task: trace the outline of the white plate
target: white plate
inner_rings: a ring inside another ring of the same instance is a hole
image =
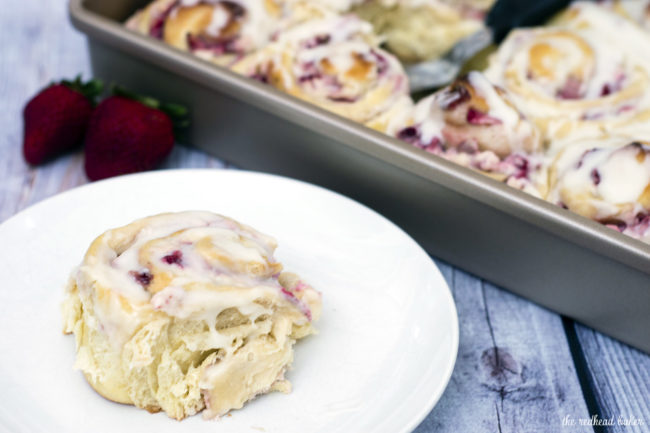
[[[404,432],[412,430],[427,415],[441,395],[453,370],[458,344],[458,325],[455,306],[445,281],[428,255],[403,231],[377,213],[345,197],[312,185],[271,175],[229,170],[173,170],[121,177],[71,190],[25,210],[0,226],[0,274],[3,280],[0,289],[0,430],[19,432],[213,432]],[[153,415],[136,408],[107,401],[90,389],[79,371],[73,371],[74,337],[62,335],[60,308],[64,285],[72,268],[79,263],[90,242],[101,232],[149,214],[192,209],[210,210],[230,216],[274,236],[279,242],[277,256],[287,269],[297,272],[323,293],[323,315],[317,326],[320,333],[297,343],[294,366],[288,375],[295,389],[288,395],[277,393],[262,396],[218,421],[205,421],[199,415],[177,423],[161,413]]]

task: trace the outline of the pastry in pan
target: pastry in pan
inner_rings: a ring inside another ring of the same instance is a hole
[[[224,66],[230,66],[244,56],[265,46],[283,29],[307,20],[323,16],[328,10],[305,1],[289,2],[273,0],[156,0],[130,18],[126,24],[128,28],[164,41],[168,44],[182,50],[191,52],[200,57]]]
[[[294,274],[286,273],[273,256],[277,244],[274,239],[231,219],[208,212],[181,212],[152,216],[106,232],[93,241],[77,271],[71,276],[63,308],[65,333],[75,333],[77,352],[75,367],[81,370],[89,383],[98,393],[111,400],[143,408],[151,412],[164,411],[171,417],[179,420],[203,410],[206,417],[216,417],[238,408],[257,395],[275,391],[289,392],[291,386],[284,376],[292,361],[295,341],[315,332],[312,323],[320,317],[321,295]]]
[[[409,95],[407,78],[397,58],[407,62],[438,56],[460,38],[479,29],[492,0],[313,0],[258,0],[257,6],[274,1],[280,14],[268,15],[277,24],[261,43],[239,53],[238,61],[229,63],[233,70],[347,118],[386,133],[446,159],[477,170],[511,186],[566,207],[598,221],[617,220],[613,227],[625,227],[625,232],[641,238],[646,213],[618,210],[602,216],[609,199],[603,199],[594,211],[594,199],[582,200],[584,185],[563,181],[575,175],[557,168],[588,141],[596,149],[601,139],[608,143],[611,136],[625,136],[629,142],[650,138],[650,58],[647,54],[650,38],[647,27],[648,1],[576,2],[544,27],[513,30],[491,58],[485,73],[474,72],[414,104]],[[623,182],[615,184],[622,196],[635,189]],[[220,1],[194,2],[196,6],[217,5]],[[548,179],[549,162],[553,162],[552,179]],[[172,7],[190,7],[187,0]],[[158,0],[146,9],[153,14]],[[239,5],[253,0],[232,0]],[[612,147],[626,147],[625,142]],[[610,144],[599,146],[611,150]],[[159,28],[148,24],[145,29]]]
[[[650,0],[608,0],[600,2],[601,7],[609,8],[620,15],[639,25],[646,30],[650,30]]]
[[[408,80],[400,64],[394,56],[378,47],[378,39],[372,32],[372,26],[354,15],[342,15],[313,20],[280,33],[276,41],[235,65],[235,71],[263,82],[294,96],[312,103],[349,119],[381,129],[391,116],[387,114],[396,107],[409,106]]]
[[[353,2],[353,11],[373,24],[376,32],[385,38],[387,48],[405,62],[410,63],[439,57],[447,52],[461,39],[474,33],[483,27],[484,14],[491,5],[491,1],[474,2],[470,1],[414,0],[368,0]]]
[[[479,72],[470,72],[467,76],[460,78],[446,88],[420,101],[412,111],[404,117],[399,127],[393,126],[390,132],[397,137],[429,152],[469,167],[480,170],[500,180],[538,196],[543,196],[545,192],[543,177],[544,172],[541,155],[541,138],[537,128],[520,113],[502,89],[494,86]]]
[[[408,63],[437,58],[449,51],[459,40],[483,28],[485,15],[495,0],[312,0],[312,2],[323,6],[337,13],[353,12],[372,24],[376,33],[383,39],[388,50],[397,56],[400,60]]]
[[[634,237],[650,242],[650,144],[620,136],[613,136],[578,141],[564,148],[557,156],[550,167],[549,176],[550,186],[549,201],[587,217],[608,225]]]
[[[512,31],[492,58],[485,74],[491,81],[509,91],[517,106],[541,128],[553,154],[558,151],[567,140],[599,136],[602,132],[614,132],[647,137],[650,133],[650,60],[646,50],[650,43],[650,34],[609,9],[590,2],[580,2],[573,5],[556,20],[552,26]]]

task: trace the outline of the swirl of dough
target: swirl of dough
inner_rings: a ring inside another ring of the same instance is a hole
[[[277,41],[238,63],[233,69],[237,72],[271,85],[287,93],[345,117],[363,123],[370,123],[380,130],[388,112],[396,106],[410,105],[407,77],[397,59],[377,46],[378,41],[369,24],[352,15],[344,15],[309,21],[279,34]]]
[[[505,91],[491,84],[480,72],[471,72],[447,87],[420,101],[413,111],[391,126],[390,134],[425,150],[466,166],[477,169],[509,184],[538,196],[544,196],[544,168],[542,163],[540,135],[536,127],[517,110]]]
[[[224,66],[230,66],[246,55],[265,46],[283,29],[315,17],[320,17],[327,13],[326,9],[301,1],[289,3],[277,0],[156,0],[133,16],[126,24],[128,28],[158,38],[179,49],[192,52],[198,56]]]
[[[650,35],[612,11],[595,4],[579,2],[573,5],[549,27],[517,30],[511,32],[492,58],[485,74],[491,81],[509,91],[517,106],[538,125],[551,145],[550,154],[561,149],[565,141],[594,136],[606,132],[616,131],[623,134],[647,135],[650,130],[648,123],[650,116],[650,60],[647,55],[647,47],[650,43]]]
[[[181,212],[151,216],[102,234],[91,244],[78,271],[72,275],[64,308],[65,332],[74,332],[77,338],[77,367],[83,371],[90,384],[101,394],[114,401],[135,405],[153,411],[164,410],[171,417],[181,419],[205,408],[208,416],[218,416],[241,406],[257,394],[276,390],[287,390],[289,385],[282,376],[291,361],[293,342],[313,332],[311,323],[320,316],[320,294],[293,275],[282,272],[282,265],[272,256],[277,245],[274,239],[234,220],[208,212]]]
[[[633,140],[622,136],[613,136],[608,138],[580,140],[564,148],[556,157],[549,170],[550,190],[548,200],[572,211],[620,230],[635,237],[650,240],[650,156],[650,144]]]

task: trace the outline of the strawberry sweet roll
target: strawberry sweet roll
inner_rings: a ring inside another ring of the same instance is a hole
[[[650,144],[619,136],[581,140],[566,147],[557,155],[549,170],[550,190],[548,200],[572,211],[607,225],[621,232],[650,243]]]
[[[449,86],[420,101],[412,112],[402,119],[401,125],[388,131],[393,135],[426,151],[443,157],[459,164],[479,170],[510,185],[540,197],[545,196],[545,169],[542,156],[540,135],[536,127],[518,111],[503,90],[493,85],[479,72],[471,72],[466,76],[457,80]]]
[[[171,417],[179,420],[203,410],[206,417],[216,417],[238,408],[257,395],[275,391],[290,392],[290,384],[283,376],[293,360],[292,346],[297,340],[315,332],[312,323],[320,317],[321,294],[292,274],[283,272],[283,266],[272,257],[277,244],[274,239],[231,219],[208,212],[181,212],[152,216],[106,232],[93,241],[77,271],[71,276],[63,308],[65,333],[75,333],[77,350],[75,366],[83,372],[88,382],[98,393],[111,400],[143,408],[151,412],[164,411]]]
[[[508,91],[519,108],[541,128],[546,140],[551,143],[551,155],[560,149],[565,141],[596,136],[604,131],[646,136],[650,131],[650,60],[646,50],[650,43],[650,35],[629,21],[606,7],[593,3],[580,2],[573,5],[549,27],[516,30],[511,33],[493,56],[485,73],[490,80]]]
[[[289,3],[277,0],[156,0],[130,18],[126,24],[127,28],[152,36],[182,50],[189,51],[200,57],[224,66],[230,66],[242,57],[267,45],[278,31],[295,23],[322,16],[327,10],[303,1]]]
[[[367,124],[378,129],[384,129],[394,110],[408,108],[412,103],[408,94],[408,81],[403,69],[395,57],[378,47],[378,39],[372,32],[371,25],[353,15],[343,15],[310,21],[280,33],[276,41],[260,51],[237,63],[233,69],[242,74],[273,86],[287,93],[355,121]]]

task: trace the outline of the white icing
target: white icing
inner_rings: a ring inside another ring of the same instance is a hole
[[[571,201],[567,204],[571,207],[574,201],[588,202],[597,209],[597,214],[592,217],[604,219],[613,216],[631,224],[637,213],[648,211],[637,201],[650,183],[650,147],[645,146],[630,145],[630,139],[623,137],[613,137],[606,140],[588,140],[575,143],[563,151],[553,165],[557,178],[549,199],[559,204],[563,196]],[[637,160],[639,154],[644,156]]]
[[[239,229],[231,220],[214,216],[208,213],[194,212],[187,212],[182,220],[172,215],[165,217],[159,217],[156,225],[147,226],[139,232],[133,244],[118,256],[116,252],[106,246],[100,250],[101,256],[97,262],[90,265],[94,278],[100,285],[111,288],[117,293],[128,299],[138,302],[148,300],[148,294],[137,281],[128,272],[142,270],[145,264],[140,263],[138,255],[142,246],[152,239],[167,237],[176,232],[187,227],[203,227],[203,232],[197,229],[185,234],[190,242],[197,240],[196,236],[215,235],[219,241],[225,242],[222,247],[237,260],[263,260],[263,257],[271,257],[275,243],[272,239],[258,233],[260,241],[255,240],[251,247],[245,248],[235,245],[239,235],[249,237],[256,236],[251,232]],[[193,261],[191,266],[184,268],[184,272],[192,272],[191,277],[199,279],[203,269]],[[186,252],[190,260],[195,260],[195,254],[191,253],[190,248],[178,244],[178,248]],[[109,231],[106,242],[111,242]]]
[[[352,39],[361,35],[369,36],[372,35],[372,27],[370,23],[363,21],[352,15],[347,15],[341,16],[334,15],[312,21],[282,32],[278,38],[278,42],[284,43],[293,46],[300,46],[300,45],[316,36],[325,35],[329,37],[328,45],[334,44]]]
[[[613,5],[615,10],[645,28],[650,30],[650,1],[646,0],[618,0]]]
[[[469,84],[476,93],[476,96],[482,98],[487,105],[488,111],[484,114],[497,120],[502,123],[496,125],[500,134],[505,135],[513,152],[523,148],[522,142],[538,135],[532,124],[523,120],[519,112],[514,107],[510,105],[491,83],[479,72],[469,72],[467,79]],[[453,91],[449,94],[449,89],[444,89],[422,100],[415,106],[410,123],[419,128],[421,145],[427,145],[437,138],[444,142],[444,131],[446,127],[445,111],[448,104],[458,97]],[[471,127],[468,121],[467,128]]]
[[[274,33],[280,29],[283,17],[290,11],[283,4],[278,6],[278,12],[267,9],[265,1],[255,0],[228,0],[244,8],[244,15],[240,22],[241,27],[238,33],[236,42],[232,45],[244,54],[266,46]],[[219,36],[221,31],[231,18],[228,9],[221,4],[223,0],[181,0],[178,6],[171,13],[173,17],[180,7],[192,7],[202,3],[208,3],[214,5],[214,9],[211,21],[208,26],[204,29],[207,34],[213,36]],[[197,50],[198,52],[205,51],[212,52],[209,50]]]
[[[251,45],[256,48],[260,48],[268,44],[272,34],[278,30],[279,18],[272,15],[264,6],[265,2],[258,0],[235,0],[235,3],[239,3],[247,12],[247,16],[246,21],[242,29],[242,39],[252,41]]]
[[[520,121],[520,115],[514,108],[508,105],[492,84],[488,81],[484,75],[479,72],[473,71],[468,74],[468,79],[470,83],[480,96],[484,98],[489,108],[488,115],[501,120],[506,128],[511,128],[513,133]]]
[[[252,275],[230,267],[234,264],[256,263],[260,265],[276,263],[273,254],[276,244],[274,239],[227,218],[205,212],[184,212],[153,217],[133,234],[132,243],[119,252],[109,246],[131,240],[123,229],[106,233],[94,254],[90,255],[79,269],[76,279],[82,297],[99,296],[93,303],[98,328],[107,333],[116,348],[121,347],[146,317],[145,311],[158,311],[183,319],[192,318],[214,324],[216,318],[223,309],[234,307],[254,321],[261,314],[269,313],[268,309],[254,302],[258,298],[272,299],[289,303],[276,277],[264,273]],[[138,283],[132,272],[153,272],[154,284],[161,271],[170,278],[165,287],[152,296],[144,284]],[[216,331],[211,331],[213,344],[225,341]],[[107,297],[96,292],[96,284],[113,294]],[[164,257],[178,253],[178,261],[165,262]],[[133,311],[126,311],[119,299],[127,300]],[[211,253],[219,254],[217,258],[212,259]]]
[[[442,140],[442,130],[445,126],[441,111],[438,105],[438,100],[436,95],[431,95],[418,103],[415,107],[413,117],[414,124],[420,126],[421,139],[424,144],[428,144],[435,138]]]
[[[186,340],[189,350],[197,350],[198,344],[210,347],[226,348],[230,346],[232,337],[222,334],[215,329],[216,317],[223,311],[229,308],[237,308],[241,314],[248,316],[252,324],[260,316],[264,314],[272,314],[271,310],[253,301],[265,297],[272,297],[277,295],[277,287],[259,285],[238,290],[219,291],[205,290],[187,290],[179,286],[171,285],[154,295],[151,299],[151,304],[155,310],[164,312],[170,316],[186,319],[191,317],[208,323],[209,335],[207,342],[203,337],[200,341]]]
[[[352,7],[360,4],[364,2],[364,0],[314,0],[326,7],[338,12],[344,12],[349,11]]]
[[[229,15],[225,9],[221,7],[214,7],[212,18],[210,23],[206,29],[206,33],[213,36],[218,36],[224,27],[228,22],[230,18]]]
[[[650,44],[650,34],[604,6],[591,2],[576,2],[569,8],[572,15],[554,26],[540,28],[516,30],[502,43],[485,73],[490,81],[512,92],[511,96],[519,109],[526,115],[541,122],[545,127],[549,140],[565,139],[567,134],[573,134],[573,139],[598,136],[604,128],[616,128],[624,119],[650,107],[650,58],[647,54],[647,48]],[[531,47],[545,44],[555,49],[560,58],[542,57],[551,76],[531,76]],[[647,122],[636,122],[626,126],[625,133],[646,137],[650,132]],[[560,97],[570,80],[576,80],[577,98]],[[646,90],[623,93],[625,89],[634,85]]]
[[[602,180],[597,188],[600,195],[605,201],[612,203],[619,204],[636,201],[650,182],[650,157],[645,158],[645,162],[641,164],[636,160],[637,150],[631,146],[611,152],[610,157],[599,165],[599,170]]]
[[[368,122],[386,113],[404,98],[408,98],[408,82],[401,65],[393,56],[377,47],[377,41],[372,32],[372,26],[354,15],[328,16],[301,24],[279,34],[277,41],[251,60],[240,72],[254,76],[262,65],[272,65],[276,80],[280,79],[279,87],[292,94],[315,103],[349,118],[362,122]]]

